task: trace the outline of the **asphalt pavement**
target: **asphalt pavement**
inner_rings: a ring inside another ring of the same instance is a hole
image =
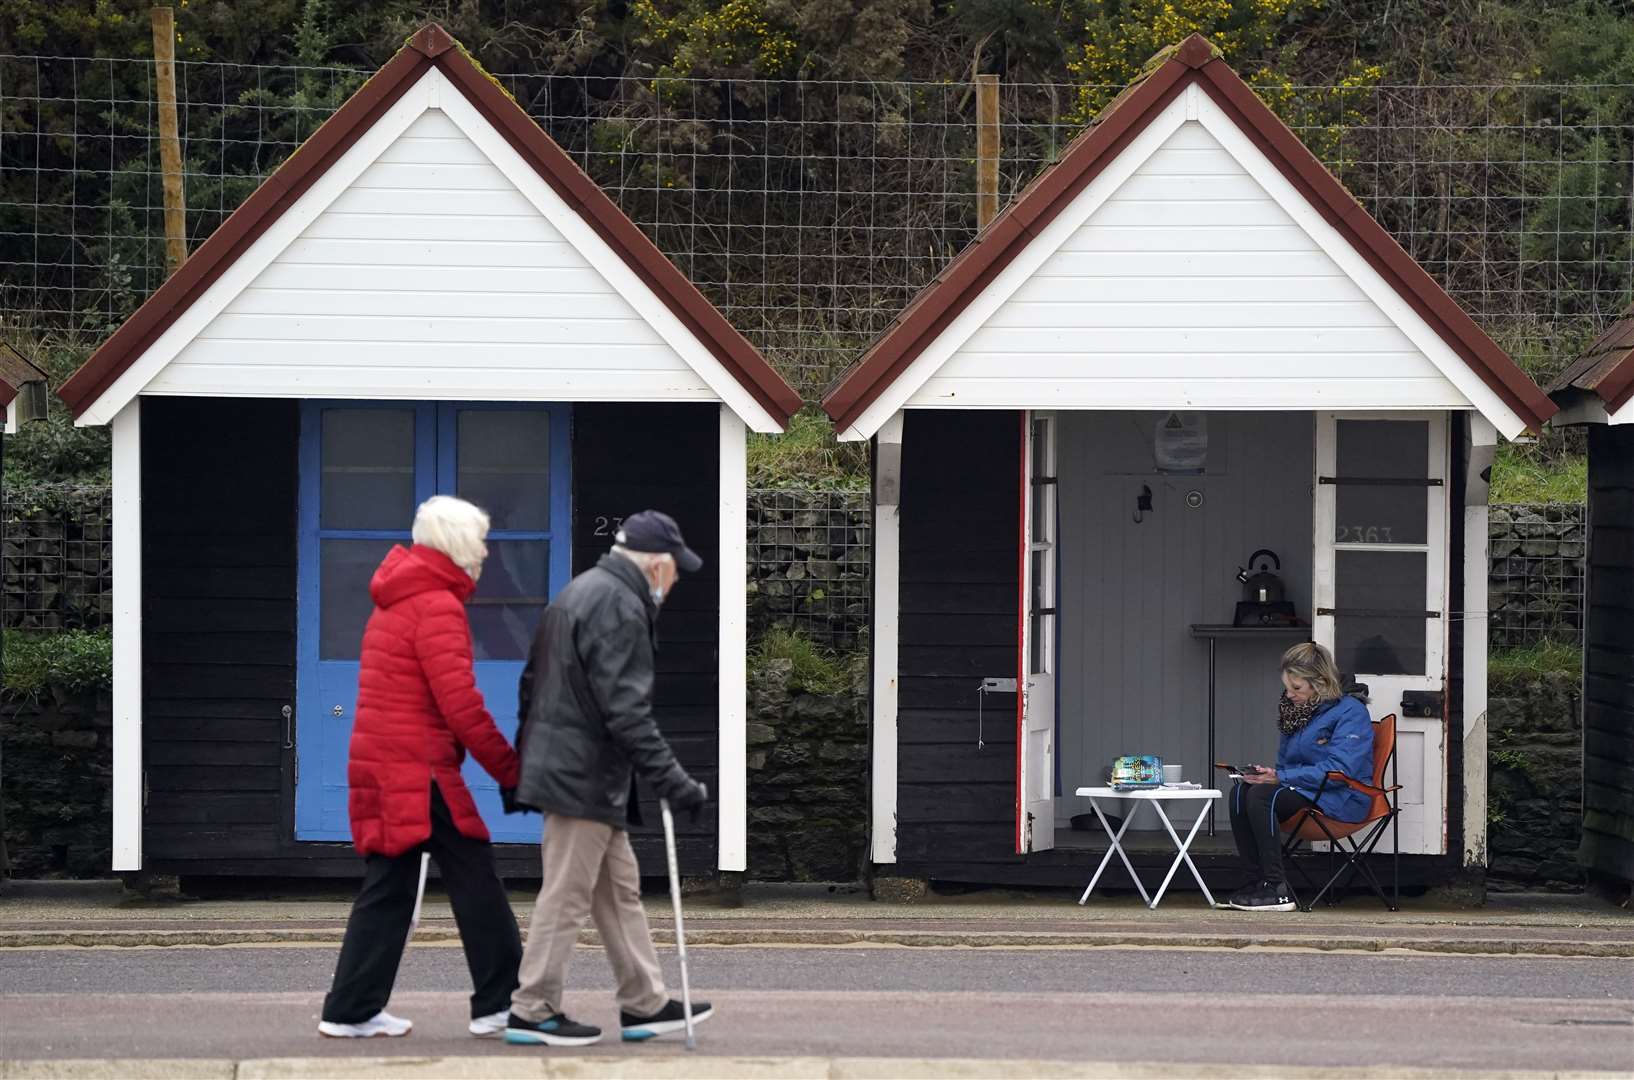
[[[1598,1070],[1634,1074],[1634,961],[1620,958],[1571,958],[1155,948],[918,948],[701,947],[689,951],[695,993],[716,1003],[720,1014],[700,1030],[701,1056],[1039,1060],[1320,1067],[1337,1065],[1470,1070]],[[0,949],[0,1057],[11,1059],[90,1058],[252,1058],[382,1055],[521,1055],[545,1053],[472,1038],[464,1033],[468,977],[456,946],[416,943],[405,959],[392,1009],[417,1021],[414,1036],[403,1040],[322,1041],[313,1029],[336,954],[330,946]],[[580,949],[570,976],[567,1009],[578,1018],[608,1026],[617,1020],[605,958],[597,949]],[[578,1055],[629,1058],[634,1066],[681,1052],[675,1039],[637,1047],[606,1040]],[[673,950],[662,951],[667,974],[676,982]]]

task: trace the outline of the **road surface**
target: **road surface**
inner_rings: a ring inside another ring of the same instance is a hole
[[[700,1053],[740,1056],[967,1058],[1287,1065],[1634,1071],[1634,960],[1413,954],[1323,953],[1283,950],[714,947],[690,950],[694,993],[717,1004],[718,1016],[700,1029]],[[549,1053],[465,1035],[469,982],[458,947],[416,944],[405,959],[391,1010],[417,1022],[409,1040],[324,1041],[313,1034],[335,949],[296,946],[0,949],[0,1056],[8,1059],[174,1057],[247,1058],[398,1053],[422,1056]],[[579,949],[570,975],[567,1011],[586,1022],[616,1026],[611,975],[599,950]],[[681,1052],[678,1039],[627,1047],[613,1037],[573,1055],[667,1056]],[[673,950],[662,950],[666,973],[678,985]]]

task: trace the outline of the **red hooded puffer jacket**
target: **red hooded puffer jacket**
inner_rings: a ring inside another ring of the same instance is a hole
[[[495,725],[475,684],[471,638],[464,602],[475,588],[472,578],[439,551],[417,545],[409,549],[394,546],[372,578],[370,592],[376,606],[367,623],[362,642],[357,709],[349,750],[349,806],[354,847],[362,854],[401,855],[430,837],[430,783],[436,782],[461,834],[484,841],[490,837],[459,771],[467,748],[503,788],[517,786],[519,763],[516,753]]]

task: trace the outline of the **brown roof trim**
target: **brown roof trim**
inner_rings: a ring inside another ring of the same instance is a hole
[[[1586,347],[1583,351],[1547,388],[1547,392],[1558,398],[1577,392],[1596,393],[1606,404],[1608,412],[1616,412],[1634,398],[1634,303],[1630,306]]]
[[[761,406],[784,423],[802,406],[798,395],[609,198],[502,89],[473,62],[442,27],[428,23],[286,160],[82,366],[59,391],[76,418],[92,405],[184,312],[430,68],[439,69],[561,197],[580,214]]]
[[[1360,205],[1199,34],[1191,36],[1145,79],[1115,101],[1097,123],[1069,146],[1058,163],[1035,180],[1002,215],[933,282],[824,398],[823,405],[839,428],[851,424],[979,293],[994,274],[985,274],[980,284],[962,264],[1011,215],[1022,224],[1002,239],[1017,250],[991,250],[979,256],[985,264],[1007,265],[1182,88],[1195,82],[1204,89],[1320,214],[1333,226],[1491,389],[1534,431],[1557,409],[1552,402]]]
[[[3,379],[0,379],[0,410],[8,407],[12,401],[16,398],[19,392],[18,389]]]

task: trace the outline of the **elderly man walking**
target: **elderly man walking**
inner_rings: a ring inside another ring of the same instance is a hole
[[[562,1009],[566,970],[586,913],[594,921],[615,974],[623,1039],[637,1041],[684,1028],[682,1005],[667,996],[640,897],[639,870],[625,827],[640,820],[634,784],[637,773],[676,809],[700,813],[708,791],[682,769],[652,716],[656,618],[680,571],[693,572],[702,566],[671,517],[649,509],[626,519],[611,552],[567,585],[545,610],[521,684],[520,780],[513,803],[543,812],[542,886],[532,919],[505,1035],[507,1043],[576,1046],[597,1042],[601,1029],[569,1019]],[[694,1022],[709,1018],[711,1005],[694,1001]]]

